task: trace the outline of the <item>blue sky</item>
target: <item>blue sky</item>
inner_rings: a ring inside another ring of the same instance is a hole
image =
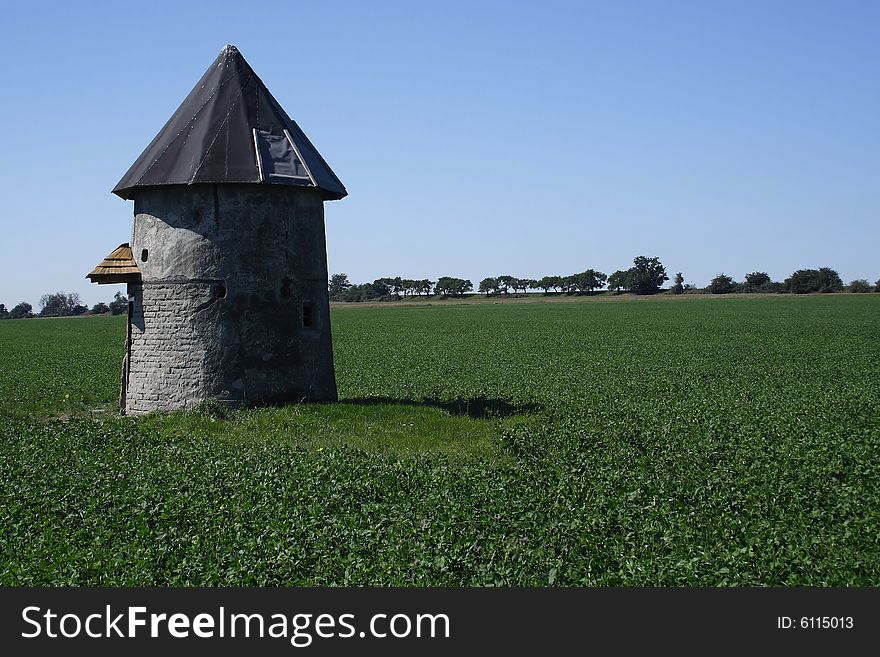
[[[5,80],[0,112],[4,144],[0,154],[0,303],[37,302],[45,291],[76,291],[89,303],[111,298],[117,287],[91,285],[83,276],[111,249],[130,238],[132,204],[109,193],[227,42],[235,44],[344,182],[350,197],[326,205],[329,268],[361,283],[381,276],[481,278],[504,273],[525,277],[627,268],[635,255],[659,256],[669,272],[701,286],[722,270],[740,280],[749,271],[763,270],[780,280],[799,267],[834,266],[845,280],[880,277],[880,38],[880,2],[830,2],[286,2],[14,3],[5,8],[0,34]]]

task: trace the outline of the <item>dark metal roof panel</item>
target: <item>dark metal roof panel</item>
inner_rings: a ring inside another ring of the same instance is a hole
[[[284,111],[237,49],[228,44],[165,125],[113,189],[121,198],[131,199],[137,187],[201,183],[248,183],[304,185],[319,188],[326,199],[340,199],[347,195],[345,188],[300,128]],[[308,172],[308,178],[277,175],[264,175],[257,144],[260,134],[289,140],[292,148],[272,150],[290,162],[276,161],[271,170],[298,170],[304,167]]]

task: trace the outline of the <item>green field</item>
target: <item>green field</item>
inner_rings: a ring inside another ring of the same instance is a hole
[[[90,585],[880,585],[880,295],[803,296],[654,298],[562,303],[497,303],[333,308],[334,350],[341,403],[229,412],[215,409],[133,418],[114,415],[125,332],[122,317],[0,321],[0,584],[21,586],[65,584]]]

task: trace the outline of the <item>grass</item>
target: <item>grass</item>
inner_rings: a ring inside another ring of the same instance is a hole
[[[125,326],[119,317],[0,323],[0,584],[263,585],[879,585],[880,578],[880,296],[614,299],[615,303],[422,304],[333,308],[334,347],[341,403],[228,412],[211,410],[122,419],[107,411],[115,405]]]
[[[125,337],[125,316],[96,316],[58,319],[13,320],[0,322],[0,416],[43,417],[55,415],[85,413],[97,408],[106,409],[118,408],[118,396]]]

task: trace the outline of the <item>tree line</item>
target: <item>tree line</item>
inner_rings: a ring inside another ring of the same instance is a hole
[[[671,287],[663,288],[664,283],[669,280],[664,266],[658,257],[637,256],[629,269],[615,271],[610,276],[598,270],[590,269],[574,274],[560,276],[550,275],[537,279],[516,277],[508,274],[481,279],[476,291],[487,296],[518,294],[526,294],[531,290],[541,290],[546,294],[590,294],[607,287],[608,292],[648,295],[664,292],[669,294],[788,293],[796,294],[834,292],[880,292],[880,280],[873,284],[864,279],[857,279],[845,285],[836,271],[827,267],[816,269],[800,269],[781,282],[774,282],[766,272],[748,273],[740,283],[724,273],[715,276],[708,286],[702,288],[686,283],[682,272],[675,274]],[[473,291],[473,283],[467,279],[445,276],[435,282],[428,279],[380,278],[370,283],[352,284],[345,273],[331,275],[329,283],[330,300],[351,302],[366,301],[390,301],[408,297],[422,296],[459,297]]]
[[[328,287],[330,300],[351,302],[368,301],[386,301],[409,297],[438,295],[443,296],[461,296],[473,290],[473,285],[470,280],[444,276],[435,281],[427,279],[407,279],[400,277],[388,277],[377,279],[371,283],[352,284],[345,273],[338,273],[331,276]]]
[[[743,281],[736,281],[732,277],[722,273],[713,278],[709,285],[701,291],[713,294],[725,294],[741,292],[750,293],[791,293],[796,294],[841,292],[862,293],[880,292],[880,280],[873,284],[865,279],[856,279],[845,285],[837,271],[828,267],[824,267],[817,269],[798,269],[782,282],[774,282],[766,272],[753,272],[745,276]]]
[[[0,320],[7,319],[20,319],[36,317],[55,317],[78,316],[88,314],[96,315],[109,313],[116,315],[127,312],[128,298],[120,292],[115,293],[114,299],[107,303],[99,302],[90,308],[81,303],[79,293],[71,293],[57,292],[43,295],[40,300],[40,311],[34,314],[32,304],[25,302],[20,302],[9,311],[4,304],[0,304]]]

